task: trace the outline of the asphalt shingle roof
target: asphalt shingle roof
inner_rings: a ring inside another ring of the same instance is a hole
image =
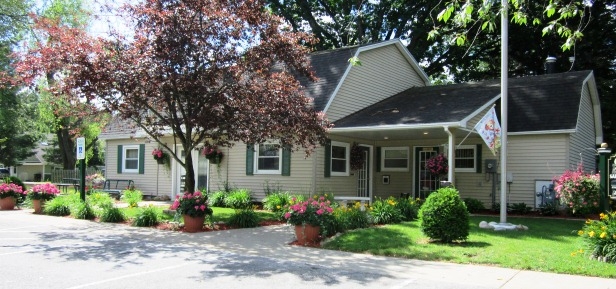
[[[460,121],[500,94],[500,80],[488,80],[483,82],[411,88],[335,122],[335,127],[358,127],[392,125],[418,125],[436,123],[456,122]],[[589,75],[590,71],[573,72],[509,79],[509,86],[508,109],[509,113],[508,132],[514,132],[571,129],[576,127],[583,80]],[[497,107],[500,112],[500,100]]]

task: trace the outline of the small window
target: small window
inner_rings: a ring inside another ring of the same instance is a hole
[[[128,146],[123,146],[123,161],[122,172],[129,173],[139,173],[139,145],[130,145],[132,146],[126,145]]]
[[[274,144],[261,144],[256,147],[255,160],[255,170],[257,174],[281,174],[281,155],[282,149]]]
[[[400,171],[407,172],[409,169],[409,147],[382,147],[381,150],[381,165],[382,171]]]
[[[476,164],[476,146],[461,146],[456,149],[455,156],[455,172],[476,172],[477,165]]]
[[[331,142],[331,176],[349,176],[349,164],[350,146],[348,143],[336,142]]]

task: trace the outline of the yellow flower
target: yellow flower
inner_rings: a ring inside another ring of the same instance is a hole
[[[579,237],[580,236],[584,235],[584,231],[583,230],[579,230],[578,233]]]
[[[279,205],[277,205],[277,209],[281,209],[281,206]]]
[[[600,235],[601,240],[602,239],[606,238],[607,234],[606,232],[602,232]]]
[[[579,253],[583,253],[585,251],[583,249],[579,249],[578,251]]]
[[[588,234],[590,238],[591,237],[592,238],[595,234],[595,232],[594,231],[590,231]]]
[[[614,234],[613,237],[613,239],[616,239],[616,234]]]
[[[576,252],[575,251],[570,253],[572,257],[575,257],[576,256]]]
[[[603,220],[608,218],[608,215],[604,214],[605,213],[600,213],[600,219]]]

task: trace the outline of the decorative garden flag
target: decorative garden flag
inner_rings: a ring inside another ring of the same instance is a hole
[[[475,128],[481,136],[494,155],[496,155],[496,151],[501,145],[501,130],[500,125],[498,121],[494,107],[492,107],[482,119],[476,124]]]

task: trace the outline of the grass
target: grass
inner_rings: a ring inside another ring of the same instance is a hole
[[[584,220],[570,220],[527,218],[508,218],[508,222],[515,224],[522,224],[529,227],[528,231],[492,231],[478,228],[479,221],[500,221],[495,217],[472,216],[471,221],[471,229],[467,242],[448,244],[430,242],[422,232],[418,221],[416,221],[352,231],[346,233],[324,244],[323,248],[329,249],[432,261],[439,261],[466,264],[479,264],[518,269],[612,278],[616,278],[616,265],[592,260],[578,250],[584,248],[583,240],[576,235],[584,224]]]

